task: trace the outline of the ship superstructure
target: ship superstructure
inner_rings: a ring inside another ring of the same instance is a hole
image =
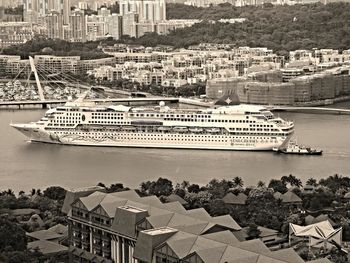
[[[75,102],[68,102],[63,106],[48,110],[43,118],[37,122],[26,124],[10,124],[15,128],[19,130],[32,141],[72,145],[102,146],[141,147],[172,148],[205,149],[230,150],[269,150],[280,147],[288,142],[294,131],[294,123],[274,116],[266,107],[250,105],[223,106],[213,109],[198,109],[190,110],[170,108],[163,103],[155,107],[130,107],[119,105],[102,106],[89,102],[77,101]]]

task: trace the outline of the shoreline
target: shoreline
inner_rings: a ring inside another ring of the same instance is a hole
[[[332,99],[328,99],[315,101],[305,102],[301,102],[289,105],[261,105],[267,107],[274,111],[298,112],[303,113],[305,112],[305,109],[298,110],[298,107],[302,108],[303,107],[310,107],[310,110],[312,110],[312,107],[324,107],[336,104],[338,103],[350,101],[350,95],[346,95],[348,96],[343,96]],[[215,100],[207,100],[205,101],[197,99],[179,97],[177,103],[187,105],[199,107],[208,108],[215,106]],[[0,111],[7,110],[25,110],[42,109],[41,105],[27,105],[19,107],[18,105],[13,105],[11,104],[0,107]],[[336,113],[324,112],[319,112],[319,114],[334,114]],[[293,107],[293,109],[288,109],[288,107]],[[276,111],[274,107],[278,108]],[[338,110],[344,110],[343,108]],[[13,101],[14,104],[17,102]],[[259,105],[257,104],[251,104],[254,105]],[[55,106],[60,106],[58,105],[52,105]],[[314,113],[316,112],[311,112]]]

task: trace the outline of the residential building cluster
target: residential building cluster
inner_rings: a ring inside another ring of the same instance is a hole
[[[337,50],[325,49],[311,51],[299,50],[290,52],[290,60],[282,69],[271,69],[265,70],[260,67],[252,67],[247,69],[247,73],[244,77],[219,78],[208,80],[207,85],[206,94],[208,98],[215,99],[219,98],[224,95],[235,93],[242,103],[262,104],[287,105],[303,104],[320,101],[331,101],[337,97],[350,95],[350,51],[346,50],[341,53]]]
[[[328,100],[350,95],[350,77],[349,72],[350,50],[341,51],[325,49],[309,51],[299,50],[290,52],[290,61],[285,61],[284,57],[274,54],[272,50],[264,48],[235,47],[228,44],[203,44],[183,49],[177,50],[169,46],[159,46],[154,48],[132,45],[116,44],[112,46],[99,46],[102,51],[111,56],[106,58],[89,60],[83,60],[78,56],[62,57],[47,55],[37,55],[33,58],[37,68],[47,74],[69,74],[82,75],[87,74],[97,81],[110,81],[127,80],[132,83],[178,88],[187,84],[206,83],[206,95],[208,99],[218,99],[234,92],[242,103],[286,105],[305,104]],[[4,76],[10,77],[19,76],[25,79],[31,71],[29,60],[23,60],[18,56],[0,55],[0,67]],[[29,92],[28,98],[37,95]],[[44,73],[42,77],[45,81],[47,78]],[[57,96],[61,96],[59,92]]]
[[[247,230],[240,227],[230,215],[212,217],[202,208],[187,210],[177,201],[163,203],[155,196],[140,197],[134,190],[105,194],[105,188],[99,187],[67,192],[62,211],[68,215],[69,241],[70,262],[141,263],[182,262],[212,263],[237,262],[266,262],[285,263],[304,262],[292,248],[271,251],[260,239],[246,241],[242,236]],[[268,240],[277,233],[262,229]],[[330,262],[325,258],[312,261],[313,263]]]
[[[218,45],[216,49],[211,45],[207,45],[193,46],[188,49],[174,50],[159,50],[151,48],[146,48],[138,46],[128,46],[120,44],[110,47],[104,47],[103,51],[108,54],[114,56],[116,60],[116,65],[96,68],[88,73],[98,79],[103,79],[113,81],[120,79],[128,79],[133,82],[137,82],[144,85],[156,84],[157,85],[178,87],[187,84],[191,84],[219,78],[224,79],[243,76],[247,73],[247,69],[253,66],[263,65],[269,68],[279,69],[284,63],[283,57],[273,54],[272,50],[264,48],[251,48],[245,47],[235,48],[228,45]]]
[[[112,57],[103,58],[99,59],[85,60],[81,60],[80,56],[67,56],[59,57],[61,56],[41,55],[34,55],[34,61],[37,68],[47,72],[47,74],[67,73],[76,74],[74,75],[84,74],[88,71],[102,66],[114,66],[116,63],[116,58]],[[19,75],[24,76],[28,76],[31,70],[30,63],[29,59],[21,59],[21,57],[16,55],[0,55],[0,69],[2,70],[2,74],[10,77]]]
[[[8,22],[0,22],[0,47],[4,47],[14,45],[25,43],[27,41],[33,38],[34,34],[34,29],[37,33],[38,32],[42,31],[37,27],[33,28],[30,23],[26,22],[15,22],[12,21]]]

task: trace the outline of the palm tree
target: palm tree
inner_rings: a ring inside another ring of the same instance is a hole
[[[317,186],[317,180],[313,178],[309,178],[306,182],[307,185],[316,186]]]
[[[185,190],[187,189],[190,184],[189,181],[185,180],[181,183],[181,188]]]
[[[260,180],[257,184],[257,187],[265,187],[265,182],[264,182]]]
[[[236,187],[240,186],[238,187],[243,187],[244,183],[243,179],[240,177],[237,176],[233,178],[233,183]]]
[[[295,186],[299,188],[302,186],[302,183],[300,179],[296,177],[291,174],[288,177],[288,182],[289,182],[291,186]]]
[[[282,183],[286,185],[286,184],[290,183],[290,177],[286,176],[282,176],[281,179]]]
[[[11,189],[9,189],[3,192],[5,195],[14,196],[15,196],[15,194],[13,190]]]

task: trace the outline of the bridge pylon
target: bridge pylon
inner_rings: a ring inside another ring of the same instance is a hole
[[[31,72],[33,72],[35,77],[36,82],[39,96],[40,97],[40,101],[45,101],[44,93],[39,79],[38,74],[36,69],[35,64],[33,57],[30,56],[29,59],[30,64],[31,68]]]

